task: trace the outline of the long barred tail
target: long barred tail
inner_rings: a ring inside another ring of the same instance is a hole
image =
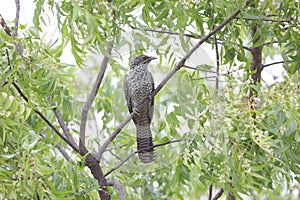
[[[153,140],[150,129],[150,125],[146,125],[142,126],[138,126],[137,129],[137,149],[139,150],[147,148],[153,146]],[[141,162],[142,163],[147,164],[153,162],[155,159],[154,149],[153,148],[149,148],[151,149],[148,149],[138,153],[139,158]]]

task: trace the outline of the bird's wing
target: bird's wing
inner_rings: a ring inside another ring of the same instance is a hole
[[[128,75],[125,75],[124,86],[124,91],[127,104],[129,112],[131,113],[133,112],[131,100],[129,89],[130,89],[128,85],[129,81],[128,80]]]
[[[154,96],[150,101],[149,113],[150,121],[152,121],[154,109]],[[150,95],[153,91],[154,89],[154,81],[152,75],[151,77],[152,81],[151,91]]]

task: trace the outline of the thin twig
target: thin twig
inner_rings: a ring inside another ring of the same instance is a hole
[[[267,64],[263,65],[263,68],[268,67],[273,65],[286,63],[289,62],[293,62],[293,60],[288,60],[286,61],[280,61]]]
[[[213,185],[210,185],[209,188],[208,200],[211,200],[212,198],[212,193]]]
[[[55,143],[51,142],[52,145],[56,147],[55,148],[59,149],[58,150],[67,161],[70,162],[72,161],[70,156],[69,155],[66,151],[65,148],[62,148],[60,142],[55,145],[53,144]],[[45,135],[47,134],[44,134],[40,133],[39,135],[44,139],[46,138]]]
[[[15,46],[19,54],[26,63],[28,65],[31,67],[32,71],[36,71],[35,68],[31,62],[28,57],[26,57],[23,53],[23,49],[20,43],[18,42],[17,41],[13,34],[11,30],[7,25],[4,19],[0,13],[0,23],[2,27],[6,33],[8,35],[12,37],[13,37],[14,43]]]
[[[234,70],[230,72],[220,74],[217,76],[218,75],[214,76],[209,76],[197,78],[192,78],[192,80],[198,80],[207,79],[214,78],[218,78],[222,76],[229,77],[230,74],[236,71],[238,71],[242,69],[237,69],[235,70]],[[222,81],[218,79],[219,82],[223,82]]]
[[[213,73],[216,74],[216,72],[215,71],[202,69],[195,67],[193,67],[185,65],[182,67],[186,68],[191,69],[198,71],[201,71],[209,73]]]
[[[162,146],[173,143],[179,142],[183,141],[180,139],[177,140],[169,141],[159,144],[154,145],[149,147],[138,150],[137,150],[132,153],[126,158],[115,167],[113,168],[108,172],[104,175],[105,177],[112,173],[114,171],[118,169],[119,168],[132,157],[136,154],[143,151],[155,148],[161,146]]]
[[[252,48],[242,45],[242,48],[246,50],[251,51],[252,49]],[[222,45],[225,43],[219,39],[217,39],[217,43]],[[237,45],[231,42],[230,43],[226,41],[226,43],[233,45]]]
[[[4,19],[0,13],[0,23],[2,27],[3,28],[7,35],[12,36],[11,30],[10,29],[7,25]]]
[[[214,37],[215,41],[215,45],[216,59],[216,65],[217,63],[216,72],[216,76],[217,74],[216,79],[216,91],[218,94],[219,84],[219,78],[220,72],[219,74],[220,70],[220,63],[219,52],[218,45],[216,37],[216,34]]]
[[[126,195],[124,189],[124,188],[118,181],[114,179],[115,180],[111,180],[107,181],[108,186],[114,186],[118,191],[119,195],[119,199],[122,200],[126,200]]]
[[[37,109],[35,108],[33,109],[36,114],[38,114],[39,118],[40,116],[41,118],[55,133],[69,145],[73,148],[72,149],[78,153],[79,153],[79,150],[61,134],[51,122]],[[29,103],[29,101],[27,97],[26,96],[15,82],[12,83],[12,84],[16,89],[22,98],[28,103]]]
[[[66,151],[65,148],[62,148],[60,143],[56,144],[55,146],[67,161],[70,162],[72,161],[69,155]]]
[[[249,20],[253,21],[251,20],[255,21],[256,20],[260,20],[268,22],[285,22],[290,23],[294,20],[293,19],[283,20],[272,19],[260,18],[241,18],[245,20]]]
[[[240,12],[240,10],[235,11],[230,17],[223,21],[220,25],[215,28],[198,42],[178,63],[166,76],[162,81],[151,94],[150,97],[146,98],[141,104],[137,106],[137,110],[143,107],[147,104],[149,103],[151,97],[152,100],[156,94],[160,91],[173,76],[180,68],[184,66],[185,62],[200,46],[202,44],[206,41],[217,32],[219,31],[227,24],[237,16]],[[117,128],[108,139],[104,142],[96,156],[97,159],[100,160],[105,150],[108,146],[120,132],[125,126],[132,118],[134,114],[134,112],[132,112]]]
[[[112,150],[109,150],[110,154],[111,154],[119,160],[121,161],[122,159],[114,153],[113,152]]]
[[[207,77],[193,78],[191,79],[193,80],[197,80],[208,79],[212,79],[212,78],[216,79],[218,77],[216,76],[205,76]]]
[[[222,187],[218,192],[213,198],[212,200],[216,200],[220,198],[224,192],[224,190]]]
[[[107,148],[105,151],[110,151],[116,149],[120,149],[129,145],[127,144],[123,145],[122,145],[118,147]]]
[[[145,31],[159,33],[165,33],[171,35],[181,35],[180,33],[169,31],[171,30],[162,30],[150,29],[146,28],[141,30]],[[185,34],[181,34],[184,36],[196,39],[200,39],[202,37],[199,35]],[[133,29],[140,30],[140,28],[130,25],[129,26]]]
[[[14,36],[16,37],[18,33],[19,20],[20,6],[20,1],[19,0],[15,0],[16,8],[16,12],[15,27],[15,31]]]
[[[262,45],[265,46],[271,44],[278,43],[278,41],[274,41],[270,42],[267,42]]]
[[[87,115],[92,104],[98,92],[99,88],[104,76],[108,63],[109,58],[108,56],[104,56],[101,66],[97,75],[97,77],[91,92],[82,110],[81,119],[80,128],[79,149],[82,153],[85,148],[85,131],[86,127]],[[110,55],[112,50],[112,41],[108,42],[108,46],[107,49],[108,55]]]
[[[54,109],[53,107],[53,110],[57,119],[57,120],[61,127],[63,131],[63,132],[70,143],[72,143],[78,150],[79,148],[74,139],[70,133],[70,131],[65,122],[62,118],[61,112],[55,107]]]
[[[77,147],[70,142],[69,141],[69,140],[62,135],[56,128],[41,112],[35,108],[36,109],[33,109],[35,113],[37,113],[47,124],[55,133],[65,141],[77,152],[79,152],[78,147]],[[14,82],[12,84],[18,92],[21,97],[27,102],[25,103],[29,103],[29,101],[25,94],[23,92],[18,85]],[[6,48],[7,60],[8,66],[10,66],[10,70],[12,68],[10,59],[9,54],[7,49]]]

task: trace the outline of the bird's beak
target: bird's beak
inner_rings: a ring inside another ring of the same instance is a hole
[[[151,61],[158,58],[154,57],[149,57],[148,60]]]

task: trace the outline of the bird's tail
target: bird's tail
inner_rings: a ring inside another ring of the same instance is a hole
[[[150,125],[145,125],[143,126],[139,125],[141,126],[137,126],[137,148],[138,150],[145,149],[146,149],[146,150],[139,152],[138,155],[141,162],[142,163],[147,164],[153,162],[155,159],[154,149],[149,147],[153,146],[153,140],[150,128]],[[148,147],[150,149],[147,149]]]

